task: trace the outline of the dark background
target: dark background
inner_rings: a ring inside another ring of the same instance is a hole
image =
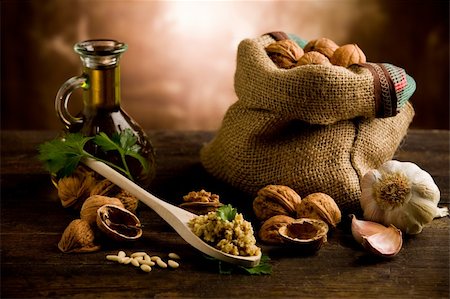
[[[449,1],[427,0],[418,1],[368,0],[356,0],[204,2],[124,1],[80,1],[37,0],[33,1],[1,1],[1,129],[62,129],[54,111],[54,98],[61,84],[69,78],[80,74],[81,66],[78,56],[71,50],[77,41],[95,38],[111,38],[126,42],[130,47],[121,59],[122,89],[122,105],[146,129],[217,129],[226,110],[236,99],[233,89],[233,78],[237,45],[242,39],[277,30],[294,33],[308,40],[320,37],[329,37],[339,44],[357,43],[371,62],[388,62],[403,68],[416,80],[417,89],[411,100],[417,112],[411,128],[438,129],[449,129]],[[69,107],[74,115],[80,108],[80,92],[76,91]]]

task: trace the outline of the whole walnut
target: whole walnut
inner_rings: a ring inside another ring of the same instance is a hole
[[[65,253],[74,253],[91,252],[98,251],[101,247],[95,243],[95,234],[93,229],[87,221],[79,219],[74,220],[66,227],[58,244],[58,248]]]
[[[294,190],[287,186],[281,185],[268,185],[258,191],[257,196],[253,202],[253,210],[256,216],[259,220],[264,221],[269,218],[276,215],[280,215],[295,216],[296,212],[296,206],[301,203],[301,198]]]
[[[258,235],[262,242],[269,244],[280,244],[284,242],[282,237],[279,234],[279,230],[282,226],[286,226],[296,220],[291,217],[284,215],[276,215],[266,220],[262,225],[258,233]]]
[[[312,51],[315,51],[320,53],[324,55],[329,59],[333,56],[334,51],[339,47],[335,42],[328,38],[323,37],[323,38],[316,39],[312,40],[305,45],[304,50],[305,53]]]
[[[92,189],[96,184],[96,180],[93,173],[84,170],[79,167],[74,173],[69,176],[64,177],[58,180],[57,185],[58,192],[58,196],[64,208],[72,208],[76,210],[79,210],[84,202],[89,196]]]
[[[119,199],[122,203],[125,208],[126,209],[133,213],[135,213],[138,207],[139,200],[129,192],[122,189],[107,179],[103,179],[97,183],[91,191],[90,196],[98,195],[110,197]]]
[[[330,60],[330,62],[334,65],[340,66],[347,67],[353,64],[364,63],[366,62],[366,57],[362,50],[355,44],[348,44],[340,47],[336,50]]]
[[[319,52],[315,51],[311,51],[306,53],[298,60],[297,65],[298,66],[311,64],[330,65],[332,65],[331,64],[328,58],[324,55]]]
[[[277,66],[281,68],[288,69],[293,68],[297,62],[304,53],[303,49],[294,41],[289,39],[277,41],[267,46],[265,49],[268,55],[271,59]]]
[[[341,212],[334,199],[325,193],[317,192],[318,193],[313,193],[303,198],[301,203],[297,207],[297,218],[311,218],[321,220],[325,222],[332,227],[336,227],[341,220]]]

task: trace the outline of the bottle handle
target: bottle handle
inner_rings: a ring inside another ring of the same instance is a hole
[[[79,117],[75,117],[70,114],[68,110],[68,102],[69,98],[74,90],[78,88],[87,89],[87,78],[84,76],[77,76],[71,78],[64,83],[58,91],[55,101],[55,109],[59,118],[63,123],[68,130],[72,126],[76,124],[81,124],[83,121],[83,119]]]

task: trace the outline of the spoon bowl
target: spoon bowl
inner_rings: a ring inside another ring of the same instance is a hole
[[[188,225],[188,222],[197,215],[166,202],[156,197],[139,186],[104,163],[90,158],[85,158],[82,162],[87,166],[120,187],[133,195],[156,212],[162,218],[188,243],[195,248],[207,255],[222,261],[246,267],[254,267],[258,265],[261,258],[261,254],[254,256],[241,256],[229,254],[221,251],[213,247],[194,234]]]

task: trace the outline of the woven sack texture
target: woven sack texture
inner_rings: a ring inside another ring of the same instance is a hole
[[[403,70],[392,65],[370,64],[353,66],[346,68],[335,66],[309,65],[286,70],[278,68],[269,58],[264,48],[275,40],[269,35],[243,40],[238,47],[237,64],[235,75],[235,90],[238,100],[226,112],[221,126],[213,140],[202,148],[200,156],[205,169],[216,177],[253,196],[261,188],[269,184],[280,184],[290,186],[303,197],[314,192],[323,192],[332,196],[343,211],[347,213],[359,211],[360,179],[368,169],[379,167],[383,162],[391,159],[405,135],[414,115],[413,106],[407,101],[415,89],[415,82]]]

